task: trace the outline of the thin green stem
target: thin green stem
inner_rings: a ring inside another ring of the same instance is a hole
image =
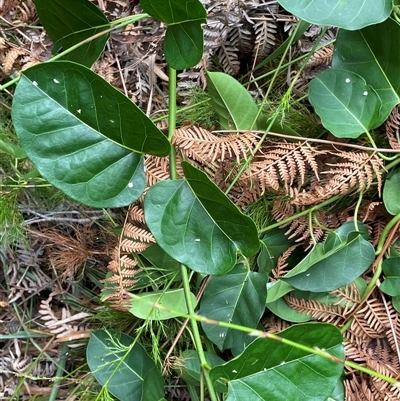
[[[314,234],[313,225],[313,219],[314,211],[310,210],[308,214],[308,221],[310,236],[312,241],[315,246],[317,242]]]
[[[59,366],[56,373],[56,378],[52,387],[52,388],[48,401],[54,401],[57,399],[58,391],[63,377],[63,373],[67,370],[65,368],[68,357],[68,353],[69,349],[68,345],[64,343],[61,350],[61,356],[59,362]]]
[[[399,213],[391,219],[389,223],[387,224],[382,232],[379,240],[375,254],[378,255],[380,254],[382,250],[386,240],[386,238],[389,233],[395,224],[400,221],[400,213]]]
[[[193,333],[196,349],[199,355],[200,362],[203,375],[212,401],[218,401],[209,373],[210,368],[206,360],[204,351],[198,326],[195,320],[190,318],[190,321]],[[189,312],[188,316],[194,316],[194,307],[191,296],[189,281],[186,266],[181,265],[181,269],[182,279],[185,295],[188,311]]]
[[[298,213],[291,216],[279,222],[270,225],[266,227],[259,230],[260,235],[271,230],[275,228],[278,228],[285,224],[297,219],[300,217],[308,215],[310,212],[314,212],[340,199],[343,196],[340,194],[338,194],[323,202],[310,208]]]
[[[169,104],[168,125],[168,139],[171,143],[170,160],[169,158],[170,166],[170,179],[177,179],[176,162],[176,156],[175,149],[172,145],[172,141],[176,126],[176,101],[177,97],[176,88],[176,84],[177,80],[176,75],[176,70],[170,67],[169,68]]]
[[[359,231],[358,226],[358,216],[359,208],[360,208],[363,197],[363,192],[360,192],[359,197],[354,210],[354,222],[355,230],[358,231]]]

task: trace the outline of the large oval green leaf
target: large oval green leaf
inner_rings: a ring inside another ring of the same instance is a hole
[[[133,347],[134,339],[131,337],[122,333],[111,332],[102,330],[91,333],[91,337],[88,344],[86,354],[89,367],[92,373],[96,379],[102,386],[106,385],[109,392],[122,401],[159,401],[164,399],[164,385],[163,378],[160,371],[141,345],[137,342]]]
[[[227,130],[231,129],[236,130],[244,130],[257,129],[256,121],[258,113],[258,108],[254,100],[248,91],[235,79],[227,74],[220,72],[207,72],[207,88],[210,94],[215,110],[219,117],[221,128]]]
[[[76,44],[110,27],[109,21],[103,13],[94,4],[87,0],[35,0],[35,5],[41,23],[44,27],[48,35],[55,44],[51,53],[56,54],[60,49],[66,50]],[[72,51],[63,57],[63,59],[73,61],[89,67],[96,61],[102,52],[109,37],[109,33],[96,38]]]
[[[400,102],[400,76],[398,69],[400,62],[400,26],[397,22],[390,18],[380,24],[370,26],[354,32],[344,30],[340,30],[335,44],[335,50],[332,61],[332,67],[351,71],[363,77],[368,84],[372,86],[380,97],[382,102],[379,119],[375,124],[380,124],[384,122],[394,106]]]
[[[330,69],[319,74],[310,82],[309,89],[309,99],[315,110],[320,117],[325,128],[329,130],[337,137],[352,138],[356,138],[361,134],[367,132],[376,126],[379,119],[379,114],[382,103],[379,97],[373,88],[367,84],[361,76],[350,71],[338,69]]]
[[[266,285],[268,276],[266,274],[253,272],[248,271],[242,264],[238,264],[234,269],[224,276],[218,277],[212,277],[208,284],[201,300],[199,314],[210,319],[238,324],[247,327],[256,328],[265,309],[265,301],[267,293]],[[230,349],[234,349],[234,355],[243,351],[243,347],[254,339],[246,333],[224,327],[202,323],[203,330],[209,339],[221,350]]]
[[[163,156],[168,155],[170,148],[168,140],[142,111],[126,97],[89,69],[71,62],[64,61],[38,65],[27,70],[22,75],[15,92],[12,111],[13,122],[22,146],[39,171],[49,182],[80,202],[95,207],[119,207],[132,203],[142,194],[145,184],[145,176],[142,157],[139,153],[148,153]]]
[[[354,0],[350,1],[346,0],[277,0],[286,10],[300,18],[313,24],[334,26],[350,30],[360,29],[366,26],[379,23],[387,19],[392,11],[392,0]]]
[[[302,401],[306,400],[319,401],[325,401],[333,392],[343,372],[343,364],[333,361],[286,344],[269,339],[258,338],[246,348],[242,354],[224,365],[215,367],[211,371],[211,377],[213,381],[221,379],[228,381],[228,395],[227,400],[232,401],[250,400],[255,401]],[[279,336],[310,348],[317,347],[340,359],[344,359],[343,339],[339,329],[332,325],[323,323],[309,323],[294,326],[280,333]]]
[[[201,171],[183,161],[185,180],[162,181],[152,186],[146,194],[144,204],[145,220],[160,247],[175,259],[200,273],[217,275],[224,274],[231,270],[235,264],[238,251],[249,257],[254,255],[259,248],[258,232],[254,223],[249,217],[242,214],[223,192]]]
[[[168,25],[164,43],[164,51],[167,63],[174,69],[179,70],[189,68],[195,65],[200,61],[203,54],[203,32],[201,24],[206,22],[206,11],[200,0],[141,0],[140,3],[143,9],[152,16],[160,20]]]
[[[391,215],[396,215],[400,213],[400,201],[399,197],[400,189],[400,169],[396,169],[389,174],[385,181],[383,192],[383,201],[386,209]]]

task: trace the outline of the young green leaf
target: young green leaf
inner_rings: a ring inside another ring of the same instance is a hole
[[[303,261],[288,273],[283,279],[297,289],[305,291],[320,292],[330,291],[341,287],[350,283],[363,274],[371,265],[375,257],[375,251],[371,243],[367,241],[358,232],[353,232],[348,235],[347,240],[336,247],[326,252],[318,244]]]
[[[249,217],[242,214],[237,208],[215,184],[201,171],[183,161],[182,165],[186,179],[160,182],[152,186],[147,193],[144,202],[145,221],[160,247],[175,259],[200,273],[217,275],[224,274],[231,270],[236,263],[237,251],[248,257],[255,255],[259,248],[258,232],[254,223]]]
[[[329,69],[319,74],[310,82],[309,89],[309,99],[315,110],[320,117],[323,125],[337,137],[342,138],[355,138],[375,127],[379,121],[379,114],[382,103],[379,97],[375,91],[371,86],[366,84],[365,80],[360,76],[350,71],[338,69]]]
[[[399,190],[400,192],[400,169],[396,169],[389,174],[385,181],[383,192],[383,201],[386,209],[390,214],[395,215],[400,214]]]
[[[201,300],[199,314],[208,318],[242,325],[248,327],[257,328],[257,325],[265,309],[265,301],[267,293],[266,287],[267,275],[260,273],[248,271],[242,264],[238,264],[234,269],[224,276],[218,277],[212,277],[208,284]],[[231,349],[235,349],[234,355],[243,351],[243,346],[253,340],[248,334],[216,325],[210,325],[206,323],[202,323],[203,330],[207,336],[220,350]]]
[[[335,26],[349,30],[354,30],[362,28],[366,26],[379,23],[387,19],[392,11],[392,0],[353,0],[349,2],[345,0],[277,0],[283,7],[291,13],[304,20],[314,24]]]
[[[211,370],[211,377],[213,381],[221,380],[228,381],[228,395],[227,400],[234,401],[250,400],[255,401],[302,401],[306,400],[325,401],[333,392],[343,372],[343,364],[271,339],[258,338],[249,345],[241,355],[221,366],[216,367]],[[310,348],[319,348],[340,359],[344,359],[343,339],[339,329],[332,325],[323,323],[309,323],[294,326],[278,334],[279,336]]]
[[[37,65],[25,71],[21,77],[16,89],[13,102],[12,115],[14,126],[22,146],[43,177],[74,199],[93,207],[118,207],[130,204],[141,195],[145,186],[145,176],[142,157],[138,152],[165,156],[169,154],[170,145],[167,139],[141,110],[125,96],[92,71],[75,63],[63,61]]]
[[[139,298],[132,298],[132,303],[129,311],[135,316],[141,319],[154,320],[165,320],[180,316],[180,314],[186,314],[188,313],[184,290],[180,288],[178,289],[172,289],[165,291],[160,291],[148,292],[138,295]],[[163,310],[153,307],[155,303],[171,310]],[[196,299],[195,295],[191,293],[192,303],[194,306],[196,303]]]
[[[400,103],[400,77],[397,66],[400,65],[400,52],[398,51],[400,43],[400,27],[399,23],[390,18],[380,24],[369,26],[361,30],[352,32],[344,30],[340,30],[335,44],[335,50],[332,61],[332,67],[336,69],[342,69],[351,71],[361,76],[365,79],[367,84],[371,85],[381,99],[382,105],[379,116],[379,120],[374,123],[377,125],[383,123],[386,119],[395,105]],[[365,5],[361,9],[370,11]]]
[[[109,392],[122,401],[135,401],[139,400],[150,401],[159,401],[164,399],[164,382],[160,371],[141,345],[137,342],[133,347],[134,339],[131,337],[122,333],[100,330],[92,333],[88,344],[86,354],[89,367],[92,373],[96,379],[102,386],[106,385]]]
[[[102,31],[107,30],[110,26],[109,22],[105,15],[94,4],[87,0],[35,0],[35,7],[38,13],[40,21],[49,36],[55,44],[52,51],[53,55],[62,50],[66,50],[76,44]],[[89,67],[95,62],[103,51],[110,34],[107,33],[87,43],[72,51],[63,57],[64,60],[70,60]]]
[[[144,11],[168,25],[164,41],[164,52],[167,63],[174,69],[179,70],[189,68],[195,65],[200,61],[203,54],[203,32],[201,24],[206,22],[206,11],[202,3],[198,0],[141,0],[140,3]]]
[[[213,103],[215,110],[219,117],[221,128],[227,130],[231,129],[236,130],[242,130],[257,129],[256,119],[257,121],[258,108],[254,100],[248,91],[235,79],[229,75],[221,72],[207,72],[207,87]]]
[[[379,288],[382,292],[391,296],[396,297],[400,296],[400,257],[391,257],[384,260],[383,265],[383,274],[385,275],[385,279],[382,283]]]

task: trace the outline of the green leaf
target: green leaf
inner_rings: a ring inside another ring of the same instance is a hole
[[[165,291],[164,290],[144,293],[138,295],[139,298],[132,299],[132,303],[129,311],[135,316],[141,319],[152,320],[164,320],[173,318],[188,313],[184,290],[180,288],[178,289],[173,289]],[[158,304],[171,310],[161,310],[153,307],[154,304]],[[196,297],[191,292],[192,304],[196,306]]]
[[[165,181],[157,183],[150,188],[145,197],[144,208],[146,222],[160,247],[176,260],[186,265],[196,272],[216,275],[225,274],[236,264],[237,251],[248,257],[253,256],[259,248],[258,232],[254,223],[249,217],[242,214],[237,208],[215,184],[201,171],[183,161],[182,165],[186,179],[182,180]]]
[[[188,384],[194,386],[200,386],[201,378],[201,369],[199,356],[197,351],[193,350],[185,350],[176,361],[174,365],[174,369],[181,378]],[[206,351],[204,353],[207,363],[211,368],[225,363],[225,361],[217,355]],[[219,383],[216,383],[215,387],[216,391],[226,392],[226,387]]]
[[[201,300],[199,314],[208,318],[231,323],[242,325],[247,327],[256,328],[265,308],[267,275],[249,271],[241,264],[238,264],[232,271],[225,275],[220,277],[212,277],[208,284]],[[231,349],[233,348],[243,350],[243,346],[254,339],[246,333],[215,325],[210,325],[202,322],[203,330],[207,336],[220,350]]]
[[[224,365],[213,368],[210,373],[213,381],[228,381],[228,394],[227,401],[241,400],[262,401],[302,401],[306,400],[325,401],[333,392],[343,372],[343,365],[328,359],[271,339],[258,338],[247,347],[242,354]],[[343,339],[339,330],[333,325],[322,323],[309,323],[294,326],[280,333],[279,336],[307,347],[323,349],[337,358],[344,359]]]
[[[40,21],[49,36],[55,44],[52,53],[56,54],[60,49],[65,50],[82,41],[100,32],[110,28],[109,22],[105,15],[92,3],[87,0],[35,0],[35,7],[38,13]],[[87,43],[72,51],[63,57],[64,60],[70,60],[89,67],[95,62],[103,51],[110,34],[107,33]]]
[[[12,115],[14,125],[22,146],[43,177],[74,199],[93,207],[118,207],[130,204],[141,195],[145,186],[145,176],[142,157],[138,152],[165,156],[169,154],[170,146],[167,139],[141,110],[125,96],[92,71],[77,64],[66,61],[40,64],[25,71],[17,86],[13,102]]]
[[[288,293],[294,290],[294,287],[293,287],[288,283],[282,280],[278,280],[273,282],[269,282],[267,285],[267,297],[266,302],[267,304],[273,302],[282,297]]]
[[[141,0],[140,3],[143,9],[152,16],[160,20],[168,25],[164,43],[164,52],[167,63],[174,69],[179,70],[189,68],[195,65],[200,61],[203,54],[203,32],[201,24],[206,22],[206,11],[200,0]]]
[[[400,203],[399,199],[400,183],[400,169],[396,169],[390,173],[387,177],[385,181],[383,192],[383,201],[386,209],[391,215],[396,215],[400,213]]]
[[[266,233],[263,237],[260,242],[261,246],[260,252],[257,259],[257,264],[260,271],[264,271],[269,274],[276,266],[278,259],[290,246],[294,244],[294,240],[288,239],[288,237],[284,234],[286,230],[283,230],[278,228],[270,231]]]
[[[242,130],[257,129],[256,121],[258,113],[258,108],[254,100],[250,94],[239,82],[229,75],[221,72],[207,72],[207,87],[213,103],[215,110],[219,117],[221,128],[227,130],[231,129],[238,130]]]
[[[385,279],[379,288],[384,293],[394,297],[400,296],[400,257],[392,257],[384,260],[383,265],[383,274],[385,275]]]
[[[100,330],[92,333],[87,348],[87,361],[91,371],[96,379],[102,386],[106,385],[109,392],[122,401],[158,401],[164,398],[164,385],[163,378],[160,371],[141,345],[137,343],[133,346],[131,345],[135,342],[133,338],[122,333],[110,332],[104,330]]]
[[[344,223],[338,228],[333,232],[330,233],[327,237],[324,244],[324,251],[327,252],[337,247],[346,242],[350,233],[355,232],[359,233],[365,240],[369,240],[369,233],[368,226],[360,222],[357,222],[357,228],[353,219]]]
[[[266,306],[273,314],[284,320],[295,323],[300,323],[307,322],[313,319],[311,315],[299,312],[289,307],[284,298],[279,298],[272,302],[267,303]]]
[[[141,251],[141,255],[149,261],[152,265],[156,267],[157,270],[168,271],[176,271],[180,270],[180,263],[167,254],[156,242],[142,252]]]
[[[315,110],[320,117],[323,125],[337,137],[344,138],[356,138],[363,133],[368,131],[376,126],[379,119],[379,113],[381,106],[381,101],[379,97],[372,87],[360,76],[350,71],[338,69],[329,69],[317,75],[310,83],[309,88],[309,99]]]
[[[5,153],[17,159],[23,159],[27,157],[27,156],[24,150],[20,147],[10,142],[6,142],[0,139],[0,153]]]
[[[360,29],[366,26],[379,23],[387,19],[392,11],[392,0],[353,0],[350,2],[346,0],[277,0],[285,9],[299,18],[314,24],[321,25],[335,26],[349,30],[353,30]]]
[[[375,252],[373,246],[358,233],[350,233],[346,242],[330,250],[326,253],[319,247],[317,251],[313,249],[302,262],[286,275],[283,279],[296,288],[303,291],[322,292],[334,290],[350,283],[365,272],[370,266],[375,258]]]
[[[380,24],[367,27],[361,30],[352,32],[344,30],[340,30],[335,44],[335,50],[332,61],[332,67],[351,71],[363,77],[368,84],[372,86],[380,97],[382,102],[379,120],[375,122],[378,125],[384,122],[394,106],[400,102],[400,77],[397,66],[400,65],[400,53],[398,49],[400,45],[400,25],[390,18]]]

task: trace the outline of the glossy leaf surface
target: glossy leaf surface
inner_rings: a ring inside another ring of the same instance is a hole
[[[219,117],[221,128],[227,130],[231,129],[236,130],[242,130],[257,129],[256,121],[258,112],[258,108],[250,93],[235,79],[229,75],[221,72],[207,72],[207,87],[213,103],[215,110]]]
[[[180,289],[173,289],[165,291],[157,291],[138,294],[139,298],[132,299],[132,303],[129,311],[135,316],[141,319],[152,320],[164,320],[173,318],[179,316],[179,315],[188,313],[184,291],[181,287]],[[158,309],[153,307],[154,303],[171,310],[166,310]],[[193,305],[196,305],[196,297],[191,292],[191,301]]]
[[[327,237],[325,244],[317,243],[304,259],[284,276],[283,280],[299,290],[317,292],[324,292],[334,290],[350,283],[367,270],[372,263],[375,257],[375,252],[373,247],[365,238],[367,235],[364,224],[359,223],[360,232],[355,230],[354,222],[347,222]]]
[[[200,60],[203,54],[203,32],[201,24],[206,22],[206,11],[200,0],[166,0],[162,1],[156,0],[141,0],[140,3],[143,9],[149,14],[167,24],[168,26],[164,42],[164,52],[167,63],[173,68],[177,70],[185,69],[196,65]]]
[[[320,117],[325,128],[331,131],[336,137],[345,138],[356,138],[363,133],[375,127],[379,119],[379,114],[381,106],[381,101],[379,97],[372,87],[366,83],[362,77],[350,71],[338,69],[329,69],[317,75],[310,83],[309,88],[309,99],[315,110]]]
[[[212,277],[201,300],[199,314],[208,318],[235,324],[239,324],[247,327],[256,328],[265,308],[266,290],[267,275],[248,271],[242,264],[238,264],[232,271],[225,275],[220,277]],[[239,353],[243,350],[243,346],[253,340],[248,334],[238,331],[219,326],[202,323],[203,330],[207,336],[220,350],[230,349],[241,350],[233,354]]]
[[[382,106],[379,119],[376,123],[376,125],[383,123],[395,105],[400,102],[400,75],[398,72],[398,65],[400,65],[400,52],[398,51],[400,44],[400,24],[390,18],[380,24],[369,26],[363,29],[352,32],[344,30],[340,30],[335,44],[335,50],[332,61],[332,67],[351,71],[363,77],[368,84],[372,86],[380,97],[382,102]]]
[[[65,50],[82,41],[110,27],[109,21],[103,13],[94,4],[87,0],[35,0],[35,7],[38,13],[40,21],[49,36],[55,44],[53,48],[53,55],[57,53],[60,49]],[[96,61],[104,49],[106,43],[109,38],[110,34],[105,34],[95,39],[94,39],[65,55],[62,59],[73,61],[89,67]]]
[[[221,366],[216,367],[211,370],[211,376],[214,381],[221,379],[228,381],[228,395],[227,400],[232,401],[252,400],[257,401],[302,401],[306,400],[325,401],[333,392],[343,372],[343,365],[322,357],[270,339],[259,338],[252,342],[240,356]],[[308,323],[294,326],[278,334],[279,336],[311,348],[317,347],[326,351],[340,359],[344,358],[343,340],[340,331],[332,325],[321,323]]]
[[[236,263],[236,256],[238,251],[249,257],[255,254],[259,248],[258,233],[253,221],[242,213],[204,173],[184,161],[182,164],[186,178],[181,180],[165,181],[153,185],[146,194],[144,205],[145,217],[147,224],[160,247],[175,259],[200,273],[217,275],[227,273]]]
[[[388,175],[385,181],[383,192],[383,201],[386,209],[391,215],[396,215],[400,213],[400,202],[399,198],[400,190],[400,169],[396,169]]]
[[[129,350],[129,348],[135,342],[133,338],[122,333],[108,332],[104,330],[100,330],[92,333],[87,348],[87,361],[92,373],[101,385],[106,385],[109,392],[122,401],[135,401],[139,400],[148,401],[159,401],[164,399],[164,382],[160,371],[141,345],[137,343]]]
[[[392,10],[392,0],[355,0],[351,1],[343,0],[277,0],[283,7],[291,13],[304,20],[314,24],[321,25],[335,26],[349,30],[355,30],[363,27],[381,22],[388,18]]]
[[[25,71],[16,88],[13,104],[12,116],[14,125],[22,146],[43,177],[75,200],[94,207],[118,207],[130,204],[142,194],[145,184],[145,176],[142,157],[139,153],[148,153],[163,156],[169,154],[170,146],[168,140],[139,108],[121,93],[92,71],[77,64],[66,61],[40,64]]]

